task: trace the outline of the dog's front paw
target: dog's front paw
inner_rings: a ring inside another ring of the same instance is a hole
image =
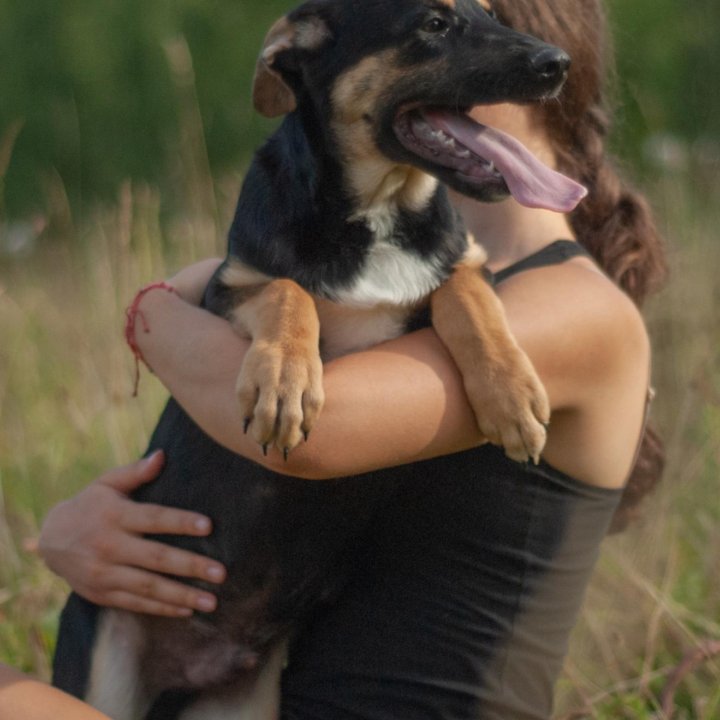
[[[246,355],[237,382],[236,389],[245,428],[267,453],[267,448],[274,444],[285,456],[308,435],[323,406],[324,398],[322,383],[322,363],[317,349],[284,346],[280,343],[254,341]]]
[[[464,384],[481,432],[492,443],[504,447],[506,454],[513,460],[525,462],[531,459],[537,464],[546,441],[546,430],[550,417],[550,408],[546,392],[527,356],[517,345],[508,344],[499,361],[494,363],[486,359],[476,364],[472,370],[464,373]]]

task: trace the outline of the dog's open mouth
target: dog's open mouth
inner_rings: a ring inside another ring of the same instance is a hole
[[[475,122],[467,114],[450,112],[442,109],[415,108],[398,113],[394,125],[395,133],[402,145],[409,151],[428,162],[452,170],[460,181],[473,185],[482,186],[501,196],[510,193],[521,205],[569,213],[588,193],[583,186],[546,166],[514,138],[500,131]]]

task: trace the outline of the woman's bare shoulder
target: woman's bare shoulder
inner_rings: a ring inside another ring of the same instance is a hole
[[[649,344],[642,316],[630,298],[589,260],[578,258],[559,265],[546,267],[516,275],[498,288],[512,328],[521,344],[531,356],[544,381],[564,385],[568,398],[582,399],[583,392],[590,384],[596,389],[606,384],[617,388],[619,380],[635,381],[640,371],[645,374],[649,365]]]
[[[499,288],[511,327],[521,345],[528,353],[547,389],[554,411],[544,455],[549,462],[569,474],[592,484],[608,487],[620,487],[626,479],[634,456],[644,416],[650,358],[648,338],[641,315],[629,297],[587,260],[576,259],[557,266],[548,267],[517,275]]]

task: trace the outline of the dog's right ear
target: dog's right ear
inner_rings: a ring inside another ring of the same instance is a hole
[[[275,65],[279,55],[285,52],[295,50],[313,50],[319,48],[330,36],[330,32],[323,20],[316,16],[293,21],[285,15],[272,26],[266,37],[256,65],[252,94],[254,107],[260,114],[270,118],[281,116],[295,110],[297,102],[294,92]]]

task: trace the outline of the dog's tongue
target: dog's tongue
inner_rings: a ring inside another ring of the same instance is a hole
[[[423,114],[430,125],[452,137],[474,154],[493,163],[504,179],[513,197],[522,205],[534,208],[542,208],[559,212],[571,212],[588,193],[582,185],[544,165],[517,140],[511,136],[498,130],[477,123],[466,115],[457,115],[439,110],[425,110]]]

